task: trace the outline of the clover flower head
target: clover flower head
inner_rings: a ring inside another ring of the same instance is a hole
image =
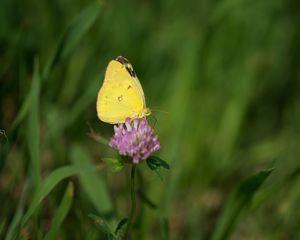
[[[142,160],[146,159],[154,152],[160,149],[160,143],[151,126],[150,126],[145,118],[132,120],[127,118],[125,122],[114,126],[114,136],[110,140],[109,145],[118,151],[120,155],[132,157],[133,163],[138,163]]]

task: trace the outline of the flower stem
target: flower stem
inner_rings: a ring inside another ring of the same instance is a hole
[[[136,164],[132,164],[131,173],[130,183],[131,197],[131,209],[129,219],[128,217],[128,222],[126,230],[125,237],[124,239],[126,239],[132,226],[134,216],[136,207],[136,201],[135,184],[135,178]]]

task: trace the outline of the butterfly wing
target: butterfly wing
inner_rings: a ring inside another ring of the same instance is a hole
[[[99,119],[105,122],[114,124],[119,123],[125,122],[126,118],[134,118],[140,114],[144,110],[145,106],[144,94],[140,85],[137,85],[136,80],[132,77],[124,64],[116,60],[112,60],[109,64],[106,71],[104,81],[102,86],[99,91],[97,101],[97,112]]]
[[[129,74],[132,78],[135,83],[135,84],[138,89],[141,96],[143,100],[144,106],[144,108],[146,108],[145,99],[144,93],[141,85],[132,66],[127,59],[121,56],[120,56],[116,58],[117,61],[121,63],[125,68]]]

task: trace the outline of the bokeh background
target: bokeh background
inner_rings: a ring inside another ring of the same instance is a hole
[[[0,193],[0,239],[107,239],[88,215],[95,214],[113,224],[128,214],[130,204],[129,189],[129,169],[112,174],[100,158],[113,157],[117,154],[102,142],[112,136],[112,126],[101,122],[97,119],[95,107],[97,93],[102,82],[105,69],[109,61],[119,55],[126,57],[132,63],[144,89],[147,105],[156,111],[148,118],[161,140],[161,150],[156,154],[171,165],[170,171],[162,171],[162,180],[143,163],[139,167],[138,187],[147,195],[147,200],[138,199],[139,209],[133,239],[299,239],[300,163],[299,133],[300,129],[300,9],[297,0],[260,0],[140,1],[88,1],[78,0],[28,1],[1,0],[0,5],[0,124],[1,132]],[[87,170],[97,167],[97,172]],[[152,204],[143,203],[151,200]]]

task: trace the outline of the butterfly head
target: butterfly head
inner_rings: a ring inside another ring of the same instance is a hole
[[[142,118],[150,115],[151,114],[151,110],[149,108],[145,108],[138,114],[138,118]]]

